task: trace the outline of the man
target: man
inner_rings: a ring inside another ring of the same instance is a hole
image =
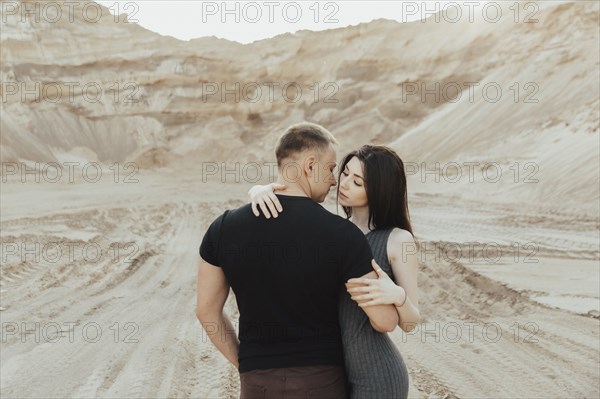
[[[332,214],[319,205],[336,184],[333,172],[336,163],[335,138],[323,127],[308,122],[290,126],[277,143],[276,154],[279,173],[278,182],[287,186],[285,193],[277,195],[285,210],[275,219],[255,218],[249,204],[222,214],[211,224],[200,246],[201,261],[199,266],[196,311],[198,319],[219,351],[240,371],[241,398],[319,397],[346,398],[346,381],[343,363],[343,350],[337,309],[340,290],[345,288],[344,283],[355,277],[378,278],[371,265],[372,255],[369,244],[360,229],[346,219]],[[375,329],[381,332],[392,331],[398,323],[398,313],[392,305],[363,307]],[[231,286],[234,291],[239,311],[239,343],[230,320],[222,311]]]

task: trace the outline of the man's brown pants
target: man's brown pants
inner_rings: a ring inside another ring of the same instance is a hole
[[[347,399],[345,369],[341,366],[304,366],[298,367],[263,369],[254,370],[240,374],[241,395],[239,399],[313,399],[317,398],[336,399]]]

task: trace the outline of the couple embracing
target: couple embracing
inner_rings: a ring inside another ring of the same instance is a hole
[[[276,154],[279,173],[277,183],[250,189],[252,203],[225,212],[214,220],[205,234],[200,247],[201,259],[198,270],[196,315],[215,346],[240,371],[241,399],[266,398],[407,398],[410,377],[400,352],[387,334],[398,326],[409,333],[419,322],[417,278],[418,265],[408,209],[406,179],[403,162],[394,151],[384,146],[366,145],[346,155],[340,163],[338,181],[335,176],[337,140],[324,127],[311,123],[301,123],[289,127],[278,140]],[[222,311],[231,287],[239,310],[239,340],[229,318]],[[333,214],[320,205],[335,186],[345,217]]]

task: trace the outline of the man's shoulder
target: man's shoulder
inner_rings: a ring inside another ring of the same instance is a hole
[[[339,215],[337,215],[327,211],[328,217],[330,218],[328,221],[334,229],[338,236],[349,238],[355,238],[353,239],[364,237],[364,235],[360,229],[353,223],[348,219]]]
[[[225,220],[228,222],[232,222],[238,220],[241,218],[245,218],[250,216],[254,214],[252,214],[251,204],[245,204],[239,207],[224,210],[216,219],[222,222]]]

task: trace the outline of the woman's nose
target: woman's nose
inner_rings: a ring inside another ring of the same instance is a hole
[[[348,185],[347,187],[347,179],[346,177],[342,175],[342,178],[340,180],[340,187],[346,189],[347,189]]]

